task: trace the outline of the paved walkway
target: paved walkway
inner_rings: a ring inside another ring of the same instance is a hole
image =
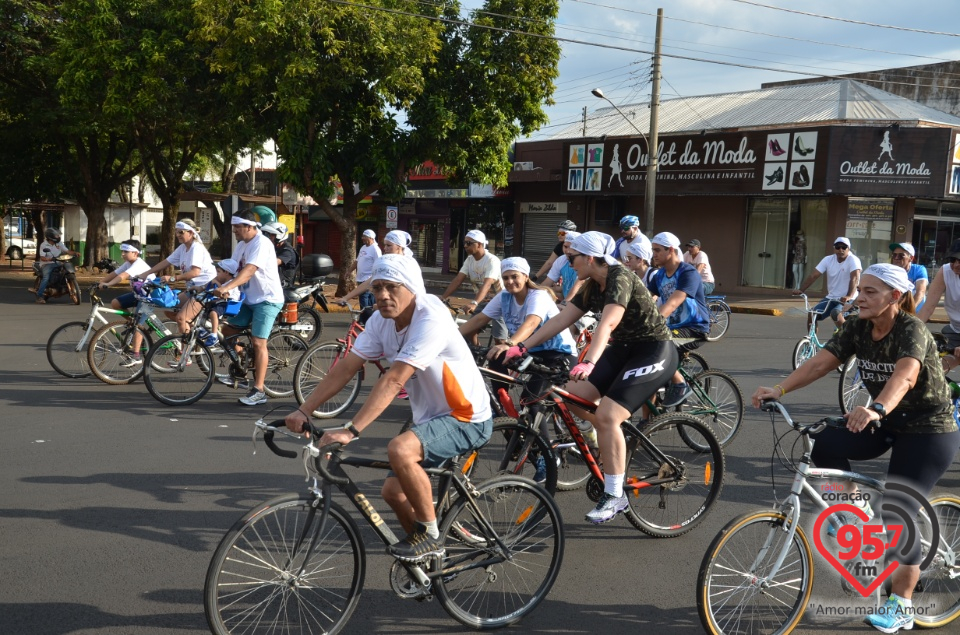
[[[804,304],[802,298],[791,296],[789,291],[783,291],[782,295],[760,294],[746,294],[726,295],[726,301],[734,313],[747,313],[774,316],[794,315],[801,317],[804,313]],[[0,278],[22,278],[24,289],[32,285],[32,261],[27,261],[26,266],[21,271],[19,261],[13,261],[12,267],[5,258],[0,268]],[[434,293],[441,294],[453,279],[454,274],[427,273],[425,277],[425,285]],[[100,279],[103,275],[96,272],[90,273],[80,270],[77,277],[81,287],[84,291],[94,282]],[[468,303],[469,295],[466,291],[468,285],[462,285],[459,297],[451,298],[453,304],[457,306]],[[946,314],[941,302],[930,321],[934,323],[947,323]],[[327,279],[333,283],[325,285],[325,293],[328,298],[333,298],[337,273],[333,272]],[[341,312],[347,310],[331,303],[329,308],[333,312]],[[24,302],[33,300],[24,290]]]

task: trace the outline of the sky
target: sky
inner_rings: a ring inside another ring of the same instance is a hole
[[[802,78],[805,74],[832,75],[934,63],[960,59],[960,3],[955,0],[803,0],[599,0],[561,0],[555,36],[578,42],[561,42],[562,53],[554,98],[556,105],[546,108],[551,122],[530,138],[537,139],[581,119],[583,106],[591,112],[609,105],[590,94],[597,87],[617,105],[649,102],[651,86],[649,82],[658,8],[663,8],[661,99],[758,89],[762,83]],[[879,24],[930,32],[914,32],[853,23],[849,21]],[[464,0],[465,11],[483,6],[479,0]],[[716,64],[712,61],[774,69],[768,70]],[[790,13],[776,8],[819,14],[812,16]],[[698,58],[706,61],[684,60],[670,55]]]

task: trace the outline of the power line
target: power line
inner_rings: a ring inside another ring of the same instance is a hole
[[[837,17],[791,9],[764,4],[750,0],[731,0],[731,1],[754,6],[795,14],[835,21],[865,26],[903,31],[915,33],[946,36],[953,37],[960,37],[960,34],[954,33],[928,30],[882,24]]]

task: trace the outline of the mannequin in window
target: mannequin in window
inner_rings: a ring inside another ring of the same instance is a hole
[[[806,260],[807,259],[805,235],[802,229],[798,229],[792,240],[793,268],[793,275],[794,289],[799,289],[800,284],[803,279]]]

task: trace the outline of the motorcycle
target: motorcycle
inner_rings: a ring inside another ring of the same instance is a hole
[[[323,279],[318,279],[308,285],[290,288],[284,290],[285,301],[284,308],[280,315],[280,322],[293,331],[309,345],[315,343],[320,337],[322,330],[322,319],[320,314],[311,304],[311,298],[324,312],[329,313],[327,300],[323,294]]]
[[[76,306],[81,303],[81,291],[76,278],[76,270],[71,255],[63,254],[55,258],[50,279],[45,291],[44,298],[48,299],[68,295]],[[42,278],[42,271],[38,260],[34,265],[35,280],[33,290],[38,289]]]

